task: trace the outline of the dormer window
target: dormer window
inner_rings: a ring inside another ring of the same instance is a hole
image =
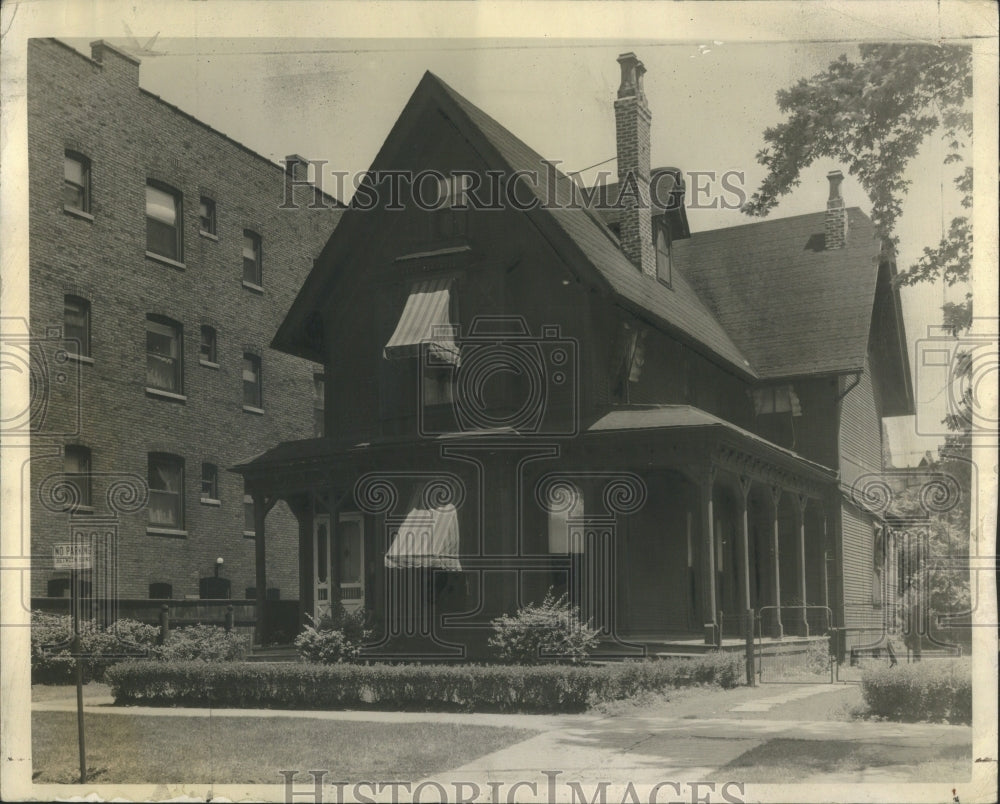
[[[656,263],[656,273],[658,281],[671,288],[672,278],[672,271],[671,248],[670,236],[665,223],[661,223],[656,230],[655,241]]]

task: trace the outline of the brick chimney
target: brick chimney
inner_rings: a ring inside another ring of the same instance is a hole
[[[297,154],[293,154],[285,157],[285,170],[286,174],[292,181],[299,182],[307,182],[309,162],[305,157]]]
[[[620,194],[623,200],[619,238],[623,252],[643,273],[656,278],[656,260],[653,242],[649,191],[650,179],[650,130],[651,116],[643,88],[644,66],[632,52],[619,55],[617,60],[621,68],[621,82],[614,105],[616,122],[617,159]]]
[[[103,75],[112,76],[135,86],[139,85],[139,74],[140,60],[133,56],[103,40],[98,40],[91,43],[91,58],[101,64]]]
[[[825,221],[825,249],[842,249],[846,244],[847,231],[848,227],[846,210],[840,188],[844,177],[840,170],[828,172],[829,192]]]

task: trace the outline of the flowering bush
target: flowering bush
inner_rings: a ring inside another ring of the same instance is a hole
[[[323,617],[318,621],[307,615],[310,622],[296,638],[294,643],[300,656],[306,661],[330,664],[356,660],[364,643],[371,639],[373,633],[365,627],[366,616],[364,611],[348,612],[340,604],[334,614]]]
[[[522,608],[514,615],[504,615],[491,622],[494,632],[488,643],[501,662],[529,664],[549,659],[579,661],[591,653],[598,643],[598,631],[589,627],[589,623],[581,622],[578,608],[570,604],[566,594],[556,599],[551,588],[540,605],[530,604]]]
[[[208,662],[225,661],[234,661],[244,658],[247,652],[247,641],[245,637],[234,632],[228,632],[220,626],[204,625],[196,625],[176,629],[169,632],[166,642],[155,650],[155,657],[166,660],[199,660]]]

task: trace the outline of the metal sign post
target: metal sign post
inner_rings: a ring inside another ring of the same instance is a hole
[[[69,569],[71,574],[71,599],[73,630],[72,651],[75,661],[80,779],[81,784],[86,783],[86,751],[83,704],[83,664],[80,625],[80,614],[83,602],[82,587],[82,572],[92,569],[92,559],[90,545],[78,542],[58,543],[53,546],[53,561],[56,569]]]

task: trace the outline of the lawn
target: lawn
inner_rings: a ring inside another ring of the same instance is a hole
[[[732,771],[734,776],[742,781],[781,784],[799,784],[814,781],[811,776],[838,774],[857,779],[859,774],[865,771],[891,767],[895,773],[906,767],[912,767],[911,781],[968,781],[971,776],[972,759],[970,746],[945,746],[905,747],[832,740],[822,741],[814,740],[774,739],[756,747],[735,758],[719,771]]]
[[[440,723],[384,723],[286,718],[150,716],[86,714],[88,780],[106,783],[188,783],[280,784],[279,770],[328,769],[330,781],[365,779],[420,779],[452,768],[535,735],[534,730]],[[75,712],[34,712],[31,722],[35,782],[76,783],[79,771]]]

